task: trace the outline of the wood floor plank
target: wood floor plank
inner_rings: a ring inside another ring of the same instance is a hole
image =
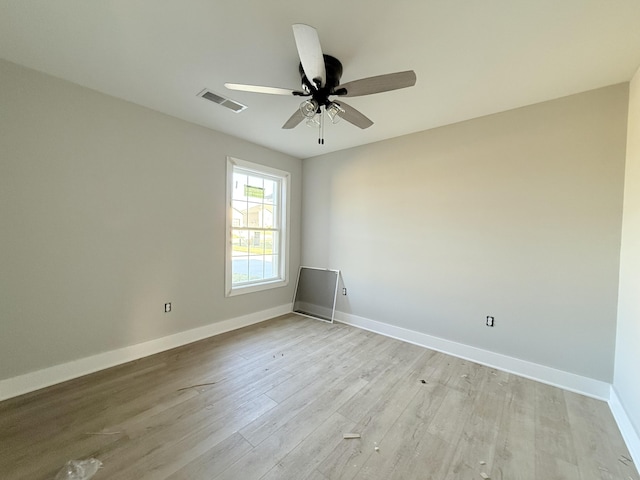
[[[492,477],[492,472],[497,471],[494,467],[494,458],[501,417],[504,407],[505,395],[497,395],[492,391],[480,391],[476,395],[472,411],[464,427],[463,431],[455,448],[455,452],[446,480],[456,480],[460,478],[478,476],[484,473]]]
[[[53,412],[55,416],[51,418],[49,428],[38,428],[38,436],[28,435],[29,430],[26,422],[14,420],[15,424],[20,424],[20,434],[28,440],[28,448],[22,450],[22,456],[27,457],[38,453],[39,445],[48,441],[54,434],[57,441],[68,442],[70,434],[76,436],[84,433],[73,429],[74,420],[79,412],[95,420],[93,425],[85,425],[89,431],[96,431],[105,427],[100,423],[106,418],[114,418],[120,411],[123,417],[131,414],[130,406],[135,409],[137,404],[143,405],[145,397],[154,398],[160,396],[155,386],[159,385],[163,388],[172,384],[168,380],[168,369],[162,369],[161,373],[163,382],[155,382],[148,374],[149,368],[142,362],[131,362],[127,367],[134,367],[139,364],[146,376],[142,377],[135,372],[126,374],[119,378],[107,382],[109,395],[100,397],[105,401],[95,401],[95,395],[101,396],[102,392],[98,392],[77,386],[75,381],[69,382],[70,398],[65,404],[66,413],[60,414],[60,409],[56,408],[55,402],[47,408],[47,412]],[[200,369],[192,366],[187,370],[188,375],[181,375],[182,385],[187,385],[212,380],[195,373]],[[240,366],[234,361],[229,361],[229,357],[224,357],[226,367],[217,369],[219,375],[225,375],[234,368]],[[35,412],[30,412],[31,416],[40,419],[39,426],[47,423],[46,415],[39,415]],[[72,400],[79,395],[78,391],[85,395],[82,406]],[[125,398],[135,398],[136,402],[126,402]],[[115,367],[122,374],[125,367]],[[109,416],[105,418],[104,411],[109,411]],[[158,359],[162,359],[165,354],[159,354]],[[13,449],[16,455],[20,453],[17,449]],[[97,386],[104,387],[101,381]],[[165,353],[171,356],[171,351]],[[101,371],[98,376],[104,376]],[[135,383],[129,382],[135,378]],[[117,380],[117,385],[112,384]],[[173,388],[179,388],[176,384]],[[249,365],[250,370],[254,369]]]
[[[549,455],[575,465],[577,460],[569,423],[568,415],[563,392],[557,388],[542,384],[536,384],[536,393],[535,427],[536,447],[536,452],[544,452]]]
[[[375,451],[375,447],[381,443],[386,434],[423,386],[416,378],[416,371],[420,371],[431,356],[426,352],[423,353],[408,365],[406,375],[397,373],[394,377],[397,381],[390,386],[390,394],[379,396],[373,406],[367,410],[367,403],[363,402],[359,395],[353,398],[359,398],[364,415],[355,425],[355,432],[361,435],[359,439],[341,443],[323,462],[317,469],[326,476],[333,479],[350,479],[354,477]],[[384,382],[384,377],[378,380]],[[376,398],[372,394],[371,398]]]
[[[449,468],[454,451],[454,446],[438,437],[427,432],[424,436],[418,439],[414,439],[411,446],[411,454],[406,462],[397,463],[394,468],[390,473],[388,477],[381,477],[377,471],[372,470],[368,462],[358,474],[358,479],[378,479],[403,480],[407,479],[434,480],[442,480],[445,476]],[[384,455],[384,452],[380,446],[380,452],[375,455]]]
[[[348,331],[338,337],[314,350],[307,349],[307,355],[303,358],[296,362],[288,362],[284,369],[293,375],[304,374],[311,368],[330,359],[333,355],[339,355],[345,350],[349,352],[348,358],[353,357],[357,360],[363,360],[370,359],[369,352],[375,352],[376,355],[380,355],[395,345],[389,342],[383,341],[376,335],[369,332],[363,332],[363,335],[353,335],[353,333]]]
[[[282,459],[266,474],[259,480],[298,480],[313,475],[321,460],[329,455],[339,445],[349,441],[343,438],[344,433],[354,431],[354,423],[338,413],[334,413],[316,430],[307,437]]]
[[[208,480],[220,473],[249,451],[252,447],[240,434],[236,432],[221,442],[213,446],[167,477],[167,480]]]
[[[67,460],[96,457],[104,463],[94,480],[275,479],[336,480],[342,478],[362,480],[481,480],[481,472],[496,480],[563,479],[640,480],[630,456],[607,404],[513,375],[342,324],[329,324],[294,315],[284,316],[190,344],[8,400],[0,403],[0,477],[4,480],[51,480]],[[362,434],[359,439],[343,440],[346,429]]]
[[[140,437],[140,441],[129,443],[104,455],[105,461],[105,474],[109,473],[108,478],[115,480],[149,480],[157,478],[166,478],[185,466],[201,455],[217,446],[236,433],[243,425],[267,411],[275,405],[271,399],[263,395],[241,406],[228,414],[213,421],[208,420],[190,428],[173,426],[153,434]],[[119,462],[126,458],[130,459],[126,466],[110,470],[109,465],[117,463],[108,460],[117,457]]]
[[[524,379],[511,378],[512,389],[506,397],[500,420],[499,432],[496,441],[493,470],[498,472],[506,480],[537,480],[535,473],[535,401],[535,383]]]
[[[611,413],[604,403],[581,395],[569,392],[563,392],[565,396],[573,440],[577,454],[577,462],[580,468],[582,480],[593,478],[607,480],[617,478],[636,480],[640,479],[632,461],[628,450],[615,426]],[[617,458],[618,462],[611,462],[611,458]]]
[[[239,431],[252,445],[256,446],[275,432],[290,420],[296,416],[319,398],[326,394],[326,391],[334,388],[338,385],[344,385],[345,373],[347,373],[346,378],[356,381],[359,374],[358,368],[358,364],[351,367],[349,372],[328,373],[323,376],[322,380],[307,388],[300,390],[299,393],[288,398],[279,404],[266,414],[261,416]]]
[[[307,477],[304,478],[304,480],[330,480],[322,474],[316,470],[312,471]]]
[[[248,360],[257,359],[265,359],[271,356],[284,356],[285,352],[310,345],[321,342],[326,338],[337,333],[342,330],[342,326],[332,326],[328,327],[319,325],[310,324],[306,322],[297,322],[289,327],[287,333],[284,337],[277,335],[272,337],[266,342],[256,343],[244,349],[241,354],[243,358]]]
[[[462,433],[473,408],[474,399],[471,395],[449,388],[445,397],[437,412],[428,428],[429,433],[451,444],[456,445]]]
[[[288,421],[265,440],[215,478],[219,480],[233,480],[241,478],[245,480],[258,479],[269,471],[311,433],[317,429],[346,401],[366,385],[366,381],[358,378],[354,375],[344,379],[342,383],[330,389],[311,403],[297,415]]]
[[[151,415],[155,408],[149,410],[148,414],[137,415],[118,424],[108,427],[112,431],[124,430],[130,438],[135,438],[148,432],[174,423],[174,418],[180,418],[180,424],[187,425],[198,425],[205,421],[210,421],[225,417],[235,409],[257,398],[264,397],[264,392],[270,389],[274,383],[281,381],[281,375],[264,375],[262,378],[241,388],[234,388],[226,391],[226,395],[217,390],[210,390],[199,392],[195,396],[189,391],[185,392],[191,395],[182,402],[177,402],[167,408],[159,408],[155,414]],[[271,409],[277,405],[270,398]]]
[[[346,334],[331,343],[330,355],[326,355],[327,347],[318,348],[315,352],[308,352],[305,358],[298,361],[293,365],[288,365],[283,368],[292,375],[291,377],[267,392],[269,397],[280,403],[300,391],[311,387],[326,375],[346,375],[355,365],[360,365],[366,361],[366,355],[370,353],[374,355],[377,350],[384,350],[384,345],[369,341],[367,337],[356,336],[355,342],[349,338],[355,335]]]
[[[370,381],[368,385],[361,391],[340,408],[339,412],[345,416],[357,422],[361,420],[368,410],[373,407],[380,397],[386,395],[392,390],[398,379],[407,372],[411,371],[414,363],[424,352],[424,350],[411,345],[403,345],[400,343],[392,350],[369,361],[369,363],[380,367],[373,376],[369,377]]]
[[[421,384],[417,393],[379,444],[379,451],[369,457],[355,477],[359,480],[374,478],[386,479],[393,478],[394,472],[402,471],[403,466],[414,461],[417,442],[426,435],[427,429],[439,408],[447,392],[447,388],[439,383],[432,384]]]
[[[550,454],[545,451],[536,451],[536,464],[535,466],[536,478],[542,478],[550,480],[575,480],[580,478],[580,474],[578,466],[568,462],[557,456]]]
[[[383,397],[354,427],[354,431],[362,436],[361,438],[339,444],[317,469],[331,479],[352,479],[375,452],[385,435],[412,399],[418,392],[419,387],[415,385],[400,388],[390,397]]]

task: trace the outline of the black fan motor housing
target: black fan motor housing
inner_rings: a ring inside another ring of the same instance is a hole
[[[303,86],[306,86],[313,97],[321,105],[327,105],[332,102],[327,98],[333,94],[336,87],[340,84],[340,80],[343,72],[343,68],[341,62],[334,57],[325,54],[324,56],[326,78],[325,81],[325,86],[316,90],[315,85],[308,80],[301,63],[299,65],[299,72],[301,76]]]

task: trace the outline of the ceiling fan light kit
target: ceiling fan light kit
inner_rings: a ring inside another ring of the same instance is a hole
[[[311,99],[312,100],[307,100],[303,101],[300,105],[300,109],[303,115],[307,118],[313,118],[318,112],[320,108],[318,104],[315,100]]]
[[[333,124],[334,124],[338,123],[341,117],[340,114],[345,112],[339,104],[335,102],[332,102],[330,106],[327,109],[327,114],[331,120]]]
[[[306,24],[293,24],[294,37],[300,60],[299,71],[301,78],[301,90],[230,83],[224,85],[229,89],[257,93],[292,96],[308,97],[285,123],[282,129],[293,129],[306,118],[307,125],[320,127],[319,144],[324,144],[323,133],[323,112],[325,112],[334,125],[342,118],[346,121],[362,129],[370,127],[374,122],[357,110],[341,100],[337,101],[331,99],[332,96],[351,97],[374,94],[413,86],[416,82],[415,72],[411,70],[365,78],[340,84],[343,68],[341,62],[335,57],[323,54],[316,29]]]

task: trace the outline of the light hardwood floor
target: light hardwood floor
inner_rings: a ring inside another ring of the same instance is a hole
[[[606,403],[342,324],[331,325],[292,314],[97,373],[0,403],[0,479],[51,479],[67,460],[96,457],[105,464],[94,479],[248,480],[419,479],[450,480],[483,479],[483,474],[494,480],[592,480],[639,480],[638,475]],[[343,433],[361,433],[361,439],[343,440]]]

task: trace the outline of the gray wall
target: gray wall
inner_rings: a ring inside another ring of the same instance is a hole
[[[339,298],[341,311],[608,382],[613,379],[628,91],[626,83],[495,115],[305,160],[303,164],[303,265],[340,269],[349,295]],[[484,327],[486,315],[495,315],[496,327]]]
[[[254,312],[291,303],[300,256],[301,161],[296,159],[0,60],[0,291],[0,380],[20,374]],[[291,281],[288,287],[230,298],[224,298],[225,172],[227,155],[289,171],[292,175]],[[163,304],[171,300],[174,312],[163,314]]]
[[[638,436],[640,436],[640,382],[638,378],[638,366],[640,366],[640,69],[631,82],[629,106],[627,148],[622,235],[620,278],[620,292],[619,296],[614,386],[620,400]]]
[[[0,60],[0,379],[288,303],[292,298],[300,252],[300,203],[304,209],[303,264],[341,269],[350,296],[338,298],[340,310],[606,381],[612,381],[628,86],[616,86],[304,161],[304,199],[301,190],[301,161]],[[230,298],[224,298],[224,187],[226,154],[290,171],[293,179],[291,281],[287,288]],[[634,293],[638,283],[637,246],[638,181],[638,81],[636,76],[631,103],[615,383],[628,412],[638,411],[638,391],[630,366],[638,363],[638,314]],[[483,327],[485,315],[496,316],[495,329]],[[164,301],[173,301],[174,313],[161,312]]]

